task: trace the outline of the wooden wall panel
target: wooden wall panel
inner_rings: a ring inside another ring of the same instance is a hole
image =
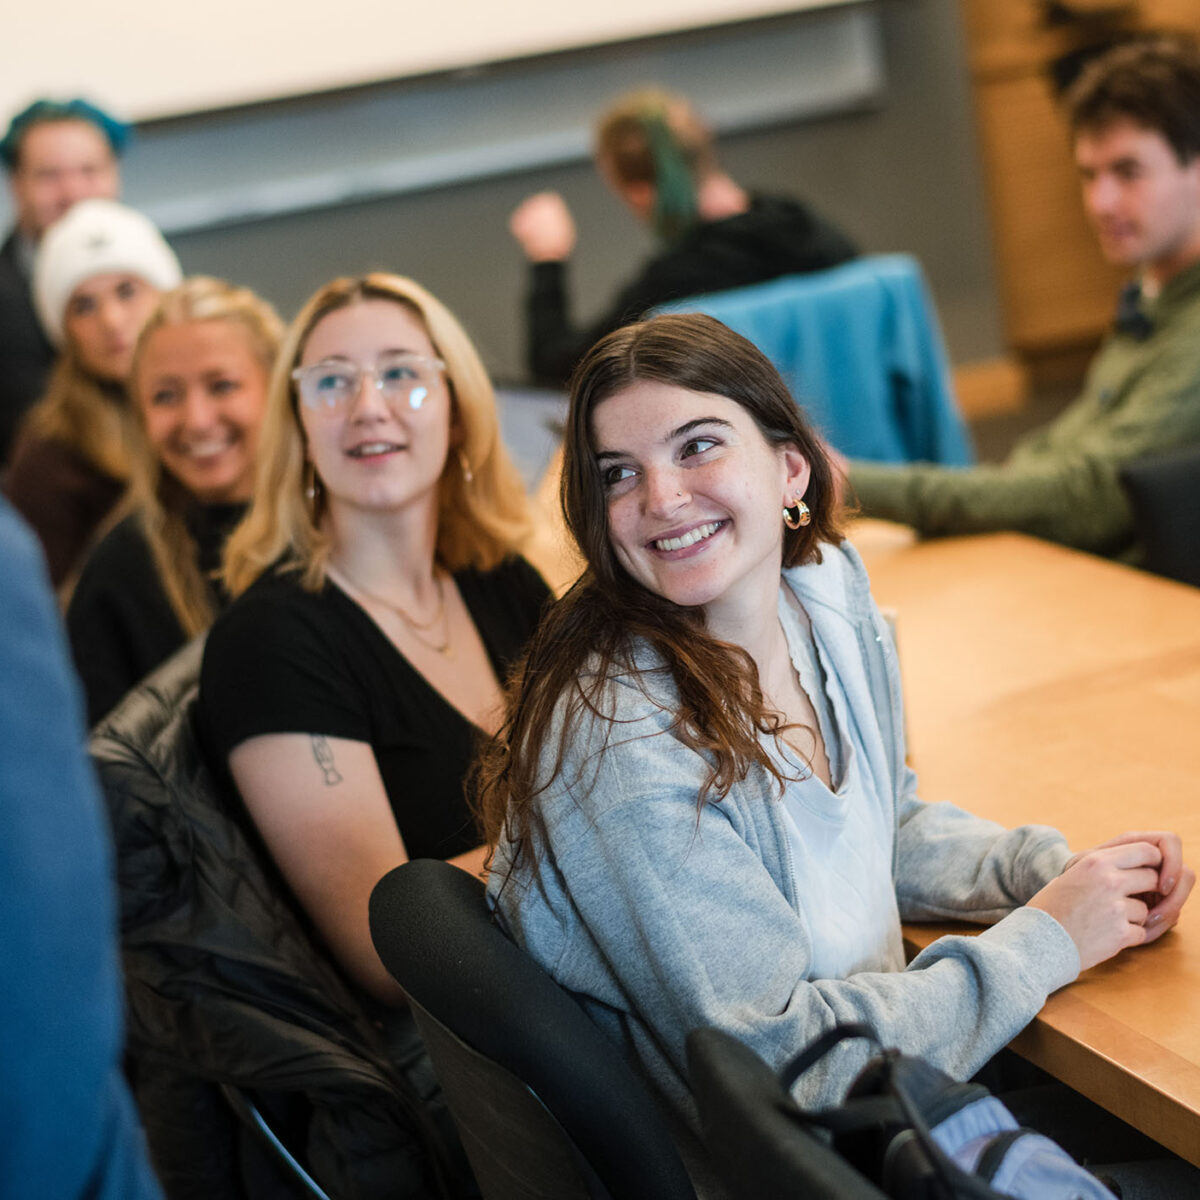
[[[1040,0],[962,0],[971,76],[993,228],[1006,336],[1013,351],[1030,356],[1051,354],[1098,338],[1108,328],[1122,272],[1105,264],[1084,216],[1067,131],[1050,83],[1050,68],[1055,59],[1098,40],[1107,33],[1176,28],[1200,33],[1200,1],[1191,0],[1066,0],[1066,6],[1089,19],[1083,24],[1046,26]]]
[[[987,188],[999,259],[1003,314],[1007,339],[1014,349],[1034,353],[1093,338],[1109,321],[1122,274],[1103,261],[1084,216],[1066,128],[1056,108],[1050,86],[1039,73],[978,85],[978,114],[983,152],[988,163]]]

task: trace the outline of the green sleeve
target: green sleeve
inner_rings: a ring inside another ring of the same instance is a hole
[[[924,464],[900,467],[855,463],[850,470],[850,487],[864,515],[881,517],[913,525],[922,535],[933,536],[1014,530],[1098,553],[1117,553],[1132,534],[1132,515],[1117,476],[1117,462],[1083,454],[967,468],[947,468]]]
[[[851,463],[849,478],[852,494],[865,514],[903,522],[930,536],[1015,530],[1088,551],[1114,556],[1129,547],[1133,537],[1132,512],[1118,476],[1121,464],[1133,458],[1200,441],[1200,350],[1180,345],[1133,374],[1117,402],[1108,407],[1088,391],[1054,422],[1024,439],[1005,463],[967,468],[948,468],[925,464],[895,467],[869,463]]]

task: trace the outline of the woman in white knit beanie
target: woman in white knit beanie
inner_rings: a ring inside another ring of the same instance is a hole
[[[181,281],[179,261],[153,224],[141,214],[112,200],[92,199],[79,202],[45,234],[38,248],[33,281],[35,307],[48,335],[61,352],[46,395],[27,414],[3,489],[43,542],[52,581],[58,587],[68,583],[96,531],[122,495],[128,480],[127,432],[130,416],[126,387],[133,351],[139,331],[162,293]]]

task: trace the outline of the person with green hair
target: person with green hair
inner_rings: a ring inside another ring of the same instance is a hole
[[[847,236],[798,200],[749,192],[734,181],[719,165],[712,133],[686,98],[658,88],[627,93],[602,115],[596,127],[594,153],[597,170],[631,212],[658,235],[662,247],[620,291],[605,313],[587,325],[573,321],[567,286],[567,264],[576,242],[576,228],[567,204],[557,192],[542,192],[529,197],[513,213],[509,227],[531,265],[527,301],[527,367],[537,382],[561,386],[584,353],[605,334],[669,301],[767,281],[784,275],[827,269],[856,256],[857,248]]]

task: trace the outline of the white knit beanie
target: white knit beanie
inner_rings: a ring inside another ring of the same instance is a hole
[[[38,315],[48,336],[56,346],[64,342],[63,320],[70,297],[79,284],[100,274],[119,273],[137,276],[163,292],[177,286],[183,276],[176,256],[154,225],[139,212],[109,199],[87,199],[77,203],[43,235],[36,253],[33,276],[33,295]]]

